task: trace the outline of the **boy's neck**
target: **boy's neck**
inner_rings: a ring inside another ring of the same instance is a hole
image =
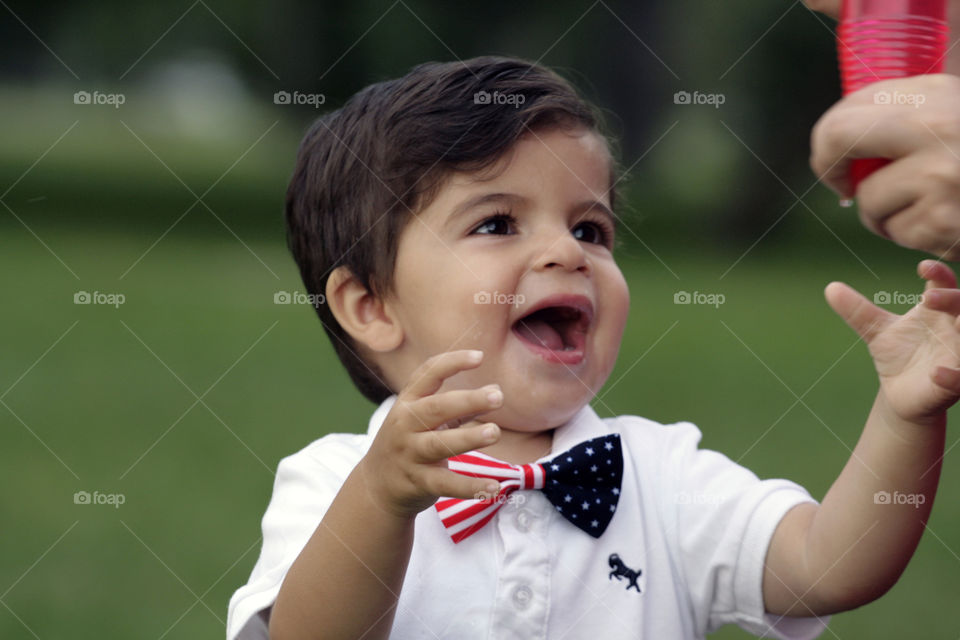
[[[538,432],[524,432],[501,429],[501,437],[497,442],[490,446],[479,449],[479,451],[503,461],[515,464],[525,464],[533,462],[551,452],[554,429]]]

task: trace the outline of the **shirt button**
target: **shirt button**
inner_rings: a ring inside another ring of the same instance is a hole
[[[530,528],[532,516],[528,509],[523,508],[518,511],[516,518],[516,528],[522,532],[527,532]]]
[[[516,588],[512,596],[514,604],[517,609],[525,609],[529,606],[533,596],[532,590],[527,585],[523,585]]]

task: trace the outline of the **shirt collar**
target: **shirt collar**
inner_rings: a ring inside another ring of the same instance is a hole
[[[586,440],[608,433],[612,431],[596,413],[588,403],[582,407],[569,421],[555,430],[552,445],[552,452],[540,458],[538,462],[551,459],[555,452],[565,451],[577,444]],[[367,433],[371,438],[375,436],[398,397],[394,394],[386,398],[373,413],[369,421]]]
[[[371,438],[375,437],[390,410],[397,399],[397,395],[394,394],[387,397],[374,412],[369,420],[367,433]]]

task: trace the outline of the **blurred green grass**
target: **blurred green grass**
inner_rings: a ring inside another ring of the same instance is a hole
[[[78,281],[25,229],[8,218],[0,227],[0,282],[6,295],[0,381],[9,410],[0,410],[6,445],[0,451],[0,506],[9,519],[0,560],[8,610],[0,616],[0,636],[24,638],[26,624],[38,637],[221,637],[228,596],[245,581],[259,550],[259,521],[271,493],[273,471],[279,459],[329,431],[362,431],[372,408],[350,385],[309,307],[274,305],[273,293],[303,289],[279,237],[247,239],[248,251],[226,231],[195,235],[192,214],[119,280],[155,238],[150,233],[37,227],[36,233],[79,277]],[[865,349],[822,301],[822,287],[838,277],[866,291],[915,291],[914,255],[895,250],[869,263],[878,280],[844,250],[825,239],[816,250],[757,248],[720,279],[739,252],[695,252],[661,242],[627,250],[619,259],[632,289],[631,315],[616,370],[594,405],[602,416],[630,412],[662,421],[692,420],[704,430],[703,446],[719,450],[763,476],[792,478],[820,498],[847,459],[872,401],[876,381]],[[900,583],[879,603],[836,617],[831,628],[838,637],[893,637],[911,635],[919,618],[930,638],[955,634],[960,622],[952,607],[960,582],[953,550],[960,531],[960,510],[950,498],[960,487],[960,479],[948,455],[938,504],[917,554]],[[123,292],[127,302],[118,308],[72,304],[75,291]],[[74,505],[74,492],[124,493],[123,506]],[[724,294],[721,307],[673,304],[680,290]],[[714,638],[747,637],[735,629],[723,629]]]

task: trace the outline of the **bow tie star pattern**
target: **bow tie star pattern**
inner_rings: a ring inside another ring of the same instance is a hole
[[[442,498],[436,502],[435,507],[453,542],[457,543],[473,534],[491,520],[510,494],[518,490],[540,490],[556,508],[557,512],[577,527],[594,537],[599,537],[609,525],[618,504],[623,470],[623,460],[619,433],[584,441],[547,462],[518,465],[505,462],[476,451],[448,458],[448,469],[467,476],[492,479],[500,481],[500,491],[495,497],[470,499]]]

